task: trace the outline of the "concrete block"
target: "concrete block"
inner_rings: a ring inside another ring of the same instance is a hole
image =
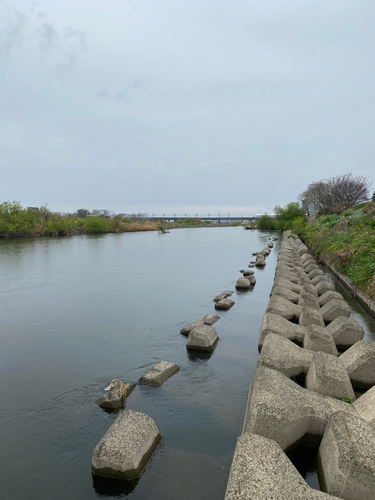
[[[299,304],[300,294],[296,293],[289,289],[281,286],[276,286],[272,289],[271,294],[273,296],[280,296],[295,304]]]
[[[328,325],[325,329],[327,333],[331,334],[335,341],[337,348],[341,350],[345,350],[360,340],[362,340],[364,336],[364,330],[355,319],[349,318],[341,316],[337,318]]]
[[[321,467],[320,482],[323,490],[330,494],[344,499],[357,500],[373,500],[375,496],[375,436],[373,430],[362,418],[342,412],[339,412],[331,416],[319,449],[318,456]]]
[[[338,356],[338,351],[334,340],[331,334],[327,333],[325,328],[320,327],[315,325],[308,326],[304,337],[303,344],[303,348],[312,351],[318,352],[320,351],[325,352],[334,356]]]
[[[307,307],[317,310],[321,309],[316,295],[311,293],[305,289],[303,289],[300,294],[299,297],[298,304],[302,307]]]
[[[315,286],[319,296],[320,296],[327,292],[327,291],[334,290],[334,286],[327,278],[323,277],[322,276],[322,280],[316,283],[313,283],[314,280],[312,280],[312,282]]]
[[[277,287],[275,286],[280,286],[288,289],[296,293],[300,293],[303,287],[285,278],[281,277],[276,277],[274,281],[273,288]]]
[[[324,276],[324,275],[323,271],[319,268],[318,269],[314,269],[308,273],[307,273],[310,279],[313,280],[315,277],[320,276]]]
[[[220,300],[215,303],[215,309],[220,310],[227,310],[231,308],[235,303],[234,301],[230,299],[225,298]]]
[[[294,500],[298,499],[313,500],[326,500],[335,498],[327,494],[310,488],[277,443],[274,441],[255,434],[247,434],[239,437],[236,446],[224,500]]]
[[[266,311],[267,313],[278,314],[286,319],[290,320],[294,318],[299,318],[302,308],[297,305],[292,303],[283,297],[279,296],[272,295],[270,299]]]
[[[263,345],[259,358],[258,364],[274,369],[282,373],[289,378],[307,373],[314,354],[298,346],[290,340],[274,333],[270,333],[265,339]]]
[[[319,297],[319,299],[318,299],[320,307],[322,307],[331,300],[333,299],[340,300],[344,301],[345,300],[340,293],[333,290],[329,290]]]
[[[196,321],[191,323],[187,325],[180,330],[180,333],[187,336],[195,327],[199,325],[204,323],[203,320],[198,320]]]
[[[375,433],[375,385],[358,398],[352,405],[356,411],[359,416],[363,419],[370,425]]]
[[[233,291],[224,291],[213,299],[214,302],[217,302],[231,296],[233,293]]]
[[[175,364],[171,362],[164,361],[160,361],[151,369],[139,379],[139,383],[154,386],[159,386],[163,384],[167,380],[179,370],[179,367]],[[199,328],[211,328],[204,325],[199,325],[193,331]],[[189,338],[192,333],[192,331],[189,335]]]
[[[219,339],[216,331],[213,327],[205,325],[198,325],[189,335],[186,347],[189,350],[197,350],[212,351],[215,347]]]
[[[212,314],[206,314],[202,320],[205,325],[211,326],[220,320],[220,316]]]
[[[263,317],[262,324],[260,330],[258,349],[261,350],[265,339],[268,334],[273,333],[285,338],[295,341],[302,344],[304,336],[306,331],[306,327],[301,326],[291,322],[279,315],[270,313],[266,313]]]
[[[341,355],[340,359],[344,366],[354,387],[363,388],[367,389],[375,385],[375,343],[367,340],[360,340]]]
[[[306,384],[306,388],[312,391],[338,399],[350,398],[354,401],[355,397],[353,389],[348,375],[343,364],[342,364],[340,360],[341,359],[324,352],[317,352],[314,355],[307,374],[305,384]]]
[[[326,326],[325,325],[324,321],[319,311],[318,310],[307,307],[303,307],[302,309],[301,307],[301,312],[299,318],[299,324],[302,326],[316,325],[322,327]]]
[[[303,388],[278,371],[258,365],[254,373],[250,390],[244,421],[243,434],[254,433],[276,441],[284,451],[290,451],[302,442],[311,445],[319,445],[331,414],[341,410],[349,413],[356,414],[353,405],[348,404],[341,401]]]
[[[239,278],[236,282],[235,288],[237,289],[235,290],[249,290],[250,288],[250,281],[247,279],[243,277],[244,278]]]
[[[156,425],[152,418],[142,413],[126,410],[120,414],[95,448],[93,453],[92,462],[92,472],[98,475],[113,478],[131,480],[140,476],[144,468],[154,451],[161,438],[160,434]]]
[[[136,382],[130,382],[124,383],[117,379],[110,384],[111,389],[99,399],[94,402],[102,408],[115,409],[123,407],[127,397],[131,394],[136,385]]]
[[[331,323],[335,319],[339,317],[350,317],[351,310],[348,304],[342,300],[332,299],[324,305],[320,310],[320,313],[326,323]]]

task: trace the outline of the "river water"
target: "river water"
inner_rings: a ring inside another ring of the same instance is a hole
[[[266,307],[273,277],[279,241],[269,256],[264,270],[255,270],[257,282],[253,292],[234,293],[235,306],[227,312],[218,312],[222,319],[214,325],[221,339],[212,355],[186,352],[186,338],[178,332],[185,324],[215,312],[213,298],[226,289],[233,289],[241,268],[246,268],[251,259],[251,253],[264,247],[272,233],[245,230],[240,227],[177,229],[161,236],[155,232],[0,241],[0,339],[0,392],[1,396],[0,499],[88,499],[108,496],[147,500],[223,499],[237,437],[240,433],[248,389],[258,356],[257,345],[260,324]],[[105,412],[94,403],[112,379],[136,380],[161,359],[180,365],[180,371],[159,388],[138,385],[126,402],[126,408],[146,413],[154,419],[162,436],[162,441],[137,484],[94,480],[90,472],[92,450],[118,415]]]
[[[161,236],[155,232],[114,234],[53,239],[0,240],[0,346],[1,445],[0,450],[0,499],[92,499],[100,497],[130,497],[134,500],[223,500],[236,441],[241,429],[247,394],[258,356],[257,346],[260,326],[269,298],[280,240],[276,242],[264,270],[255,269],[257,282],[252,292],[233,293],[235,305],[231,310],[218,313],[222,319],[215,324],[220,340],[212,355],[186,352],[186,338],[178,332],[186,324],[215,311],[212,299],[223,290],[232,289],[242,269],[252,260],[251,253],[262,249],[274,232],[246,231],[239,227],[177,229]],[[94,403],[112,379],[136,380],[161,359],[180,365],[180,371],[160,387],[137,386],[126,402],[126,408],[146,413],[154,419],[162,436],[162,441],[137,484],[93,478],[90,468],[93,449],[118,415],[106,413]],[[375,335],[375,325],[355,310],[356,317],[367,329],[367,336]],[[317,487],[316,475],[308,463],[303,472],[310,484]]]

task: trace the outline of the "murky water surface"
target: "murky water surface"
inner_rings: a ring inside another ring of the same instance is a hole
[[[186,338],[178,332],[186,324],[214,311],[213,297],[224,290],[233,288],[240,269],[248,266],[253,251],[263,249],[272,233],[231,228],[176,229],[169,234],[141,233],[49,239],[0,241],[0,330],[1,456],[0,497],[8,499],[87,499],[105,496],[120,498],[126,496],[142,500],[223,499],[236,440],[240,432],[247,393],[258,356],[257,345],[260,324],[266,307],[273,278],[279,240],[268,258],[265,270],[255,270],[257,283],[252,292],[233,294],[235,305],[230,311],[220,312],[221,320],[215,324],[220,340],[212,355],[189,354],[185,348]],[[162,436],[162,441],[137,484],[93,480],[90,469],[92,450],[118,415],[105,412],[94,403],[110,380],[117,377],[124,381],[136,380],[161,359],[177,363],[181,370],[160,387],[137,386],[127,401],[126,408],[147,413],[155,420]]]
[[[178,332],[186,324],[214,311],[213,297],[224,290],[233,288],[240,269],[248,266],[253,251],[262,249],[274,233],[231,228],[177,229],[168,234],[145,233],[30,240],[0,240],[0,376],[1,418],[0,475],[0,499],[83,499],[130,496],[133,500],[219,500],[223,498],[237,437],[240,433],[247,394],[258,356],[257,346],[260,324],[268,302],[280,240],[275,245],[264,270],[255,270],[257,283],[253,291],[233,294],[235,305],[230,311],[219,313],[221,320],[215,324],[220,340],[212,355],[186,352],[186,338]],[[177,363],[181,370],[160,387],[137,386],[126,402],[126,408],[147,413],[154,419],[162,435],[162,441],[139,481],[132,484],[93,478],[90,471],[92,451],[118,415],[104,412],[94,402],[113,378],[135,381],[161,359]],[[297,459],[301,472],[313,487],[318,487],[313,456],[302,453],[303,457]],[[375,340],[375,323],[352,301],[353,316],[366,328],[366,337]]]

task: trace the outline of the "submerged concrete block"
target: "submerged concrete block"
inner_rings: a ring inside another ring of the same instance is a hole
[[[103,395],[103,396],[94,402],[102,408],[116,409],[123,407],[126,399],[131,393],[135,387],[137,383],[131,381],[131,382],[124,383],[117,379],[111,383],[109,392]]]
[[[187,325],[180,330],[180,333],[187,336],[195,327],[199,325],[204,323],[203,320],[198,320],[196,321],[191,323]]]
[[[189,350],[197,350],[212,351],[215,347],[219,339],[216,331],[213,327],[205,325],[200,325],[192,331],[189,335],[186,347]]]
[[[161,438],[160,434],[156,425],[152,418],[142,413],[136,412],[129,410],[124,410],[119,416],[112,425],[95,448],[93,453],[92,462],[92,472],[98,475],[113,478],[131,480],[140,476],[145,466],[150,458]]]
[[[250,269],[247,270],[246,269],[243,273],[243,276],[247,276],[254,275],[254,271]]]
[[[224,291],[213,299],[214,302],[217,302],[231,296],[233,293],[233,291]]]
[[[256,279],[254,275],[247,275],[243,278],[246,279],[249,281],[251,287],[255,285],[256,283]]]
[[[220,316],[211,314],[206,314],[202,320],[206,325],[211,326],[220,320]]]
[[[348,375],[343,364],[341,363],[340,358],[331,355],[321,351],[314,354],[313,358],[306,377],[306,388],[312,391],[338,399],[350,398],[354,401],[355,397],[353,389]]]
[[[274,333],[270,333],[266,337],[259,357],[258,364],[274,369],[282,373],[289,378],[294,376],[298,376],[303,373],[306,374],[308,370],[313,357],[313,353],[298,346],[290,340]]]
[[[234,455],[224,500],[295,500],[299,499],[312,500],[326,500],[335,498],[309,487],[297,470],[276,442],[254,434],[248,434],[239,436]]]
[[[250,288],[250,281],[247,279],[243,277],[244,278],[239,278],[236,282],[235,288],[237,289],[235,290],[249,290]]]
[[[226,298],[220,300],[215,303],[215,309],[220,310],[227,310],[231,308],[235,303],[233,300]]]
[[[157,386],[161,385],[179,370],[179,368],[175,363],[165,361],[161,361],[158,363],[139,379],[139,383],[148,385]],[[202,328],[206,325],[198,325],[197,329],[198,328]],[[190,332],[189,338],[191,334]]]
[[[373,500],[375,496],[375,435],[372,429],[362,418],[342,412],[339,412],[331,416],[319,449],[318,455],[321,466],[320,482],[323,490],[328,493],[344,499],[357,500]]]
[[[243,433],[254,433],[276,441],[283,450],[291,450],[302,441],[308,444],[315,445],[319,444],[331,414],[341,410],[350,413],[356,413],[352,405],[340,401],[303,388],[278,371],[258,365],[253,376],[244,422]]]
[[[325,328],[320,327],[315,325],[308,326],[304,337],[303,344],[303,348],[312,351],[318,352],[320,351],[325,352],[334,356],[338,356],[338,351],[334,340],[331,334],[327,333]]]
[[[302,308],[297,305],[292,303],[283,297],[274,295],[272,295],[269,301],[266,311],[268,313],[276,314],[285,318],[286,319],[290,320],[294,318],[299,318]]]
[[[349,305],[343,300],[332,299],[324,305],[320,310],[320,313],[326,323],[330,323],[337,318],[342,316],[345,317],[349,317],[351,312]]]
[[[258,349],[261,350],[264,343],[265,339],[268,334],[273,333],[299,343],[302,344],[304,336],[307,328],[299,325],[292,323],[286,319],[279,315],[270,313],[266,313],[263,317],[262,324],[260,330]]]
[[[352,382],[353,386],[367,389],[375,385],[375,343],[367,340],[360,340],[341,355],[340,359],[344,366]]]

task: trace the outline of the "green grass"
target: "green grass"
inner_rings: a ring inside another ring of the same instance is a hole
[[[304,242],[312,246],[317,254],[323,257],[333,264],[339,271],[347,274],[353,284],[362,290],[371,297],[375,297],[375,213],[366,214],[362,213],[363,204],[352,209],[347,210],[340,215],[330,215],[314,219],[307,224],[301,237]],[[336,225],[342,216],[347,220],[347,230],[337,230]]]

